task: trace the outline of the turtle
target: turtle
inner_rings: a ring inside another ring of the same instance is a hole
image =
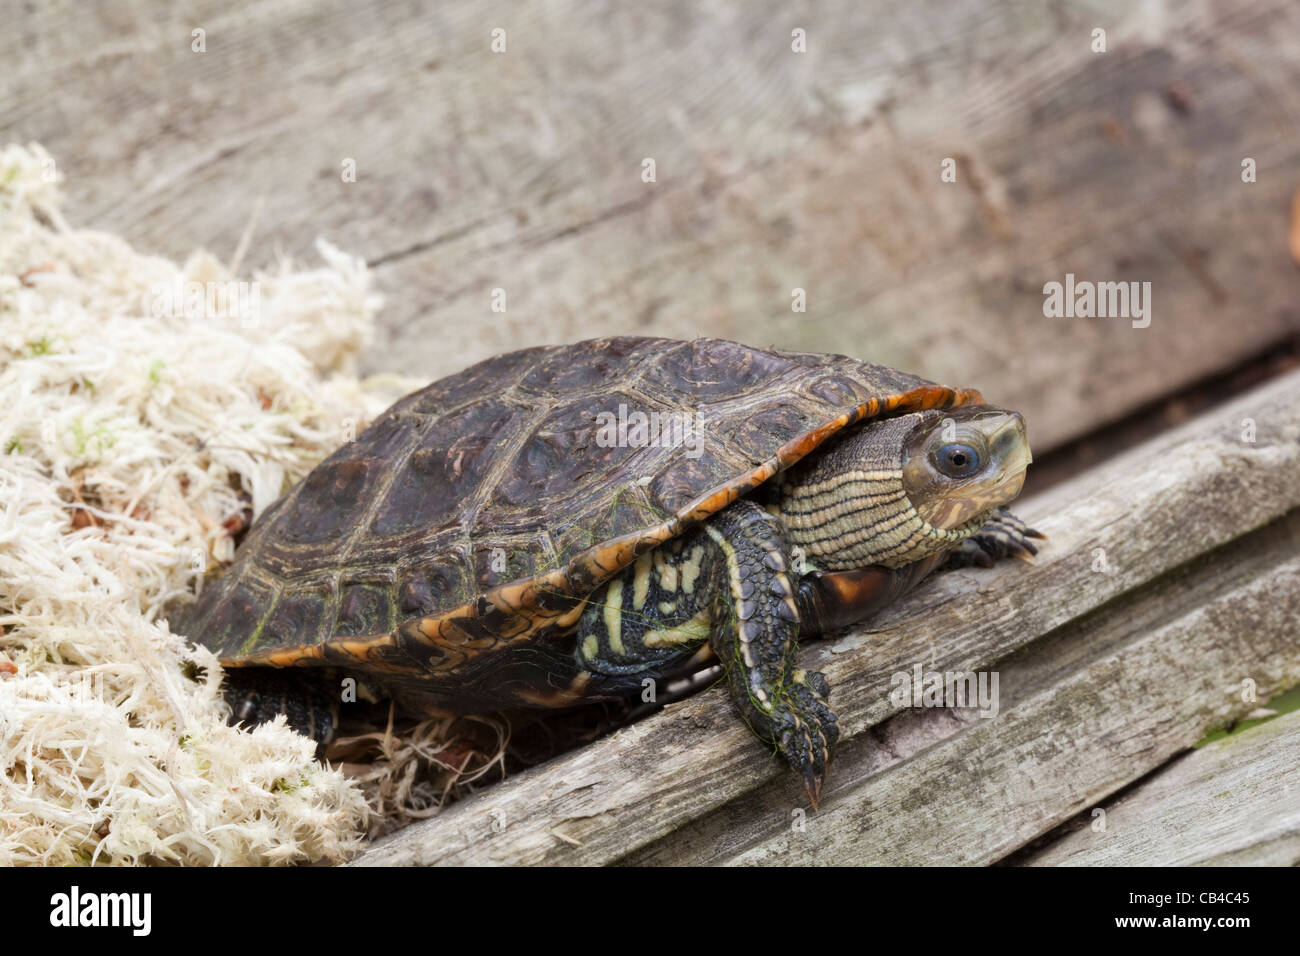
[[[941,567],[988,565],[1003,557],[1033,555],[1038,534],[1008,512],[1032,459],[1021,414],[986,405],[978,390],[943,386],[887,367],[840,355],[762,349],[715,337],[690,340],[621,336],[508,352],[441,379],[395,403],[256,518],[225,574],[201,590],[184,631],[220,657],[233,721],[256,724],[284,713],[291,725],[323,741],[334,731],[343,682],[350,678],[417,715],[570,707],[592,701],[636,698],[650,687],[719,663],[735,707],[754,733],[797,771],[815,808],[839,732],[825,676],[798,666],[798,641],[864,620]]]

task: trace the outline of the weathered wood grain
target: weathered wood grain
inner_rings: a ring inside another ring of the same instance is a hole
[[[1052,843],[1017,860],[1026,865],[1097,865],[1141,863],[1145,865],[1297,865],[1300,861],[1300,713],[1291,713],[1212,743],[1185,756],[1117,798],[1103,802],[1104,828],[1095,829],[1092,815]]]
[[[664,848],[639,855],[638,861],[750,864],[981,864],[995,861],[1189,747],[1211,726],[1223,724],[1254,706],[1241,700],[1242,679],[1258,675],[1267,694],[1300,681],[1300,655],[1293,629],[1300,616],[1300,520],[1292,520],[1280,534],[1251,536],[1250,549],[1267,558],[1241,585],[1216,596],[1217,569],[1202,569],[1196,589],[1179,594],[1162,589],[1146,598],[1175,619],[1116,647],[1104,640],[1124,626],[1135,598],[1073,630],[1072,640],[1093,648],[1086,665],[1056,683],[1019,689],[1030,698],[1007,700],[1009,686],[1027,675],[1014,661],[1000,665],[1004,708],[997,719],[973,721],[939,743],[862,782],[795,831],[790,827],[790,808],[764,793],[737,809],[753,812],[763,825],[725,828],[717,842],[703,845],[698,833],[674,835]],[[1245,817],[1239,823],[1267,830],[1266,822]]]
[[[827,672],[845,736],[824,792],[822,809],[795,835],[791,816],[803,806],[797,781],[748,734],[718,687],[504,784],[383,841],[361,858],[366,863],[778,862],[986,862],[998,859],[1160,764],[1204,735],[1255,707],[1234,693],[1243,678],[1254,679],[1260,699],[1300,681],[1300,530],[1300,373],[1293,373],[1025,503],[1022,513],[1051,539],[1033,564],[943,574],[876,622],[875,629],[808,646],[801,662]],[[992,721],[891,703],[891,676],[919,665],[939,671],[999,669],[1003,712]]]
[[[1026,411],[1040,452],[1300,330],[1299,276],[1287,253],[1286,226],[1300,152],[1300,8],[1286,0],[1136,4],[1123,0],[1047,6],[1035,0],[706,4],[681,1],[644,6],[559,0],[356,5],[343,0],[170,4],[157,0],[94,4],[0,0],[0,139],[45,142],[67,173],[72,221],[114,229],[138,246],[182,257],[197,243],[229,256],[260,199],[265,199],[253,259],[265,263],[276,248],[305,255],[318,234],[367,257],[390,301],[369,365],[433,378],[503,349],[601,334],[723,335],[765,345],[845,352],[984,391],[993,400]],[[1152,282],[1153,324],[1043,317],[1041,287],[1069,272],[1086,279]],[[792,29],[807,30],[808,53],[791,53]],[[507,52],[491,53],[490,30],[507,30]],[[942,159],[957,160],[958,182],[940,182]],[[807,290],[808,312],[790,312],[794,287]],[[490,291],[505,289],[508,312],[490,312]],[[657,182],[641,182],[643,158],[657,160]],[[1241,161],[1256,160],[1258,182],[1241,182]],[[1107,29],[1108,52],[1091,50],[1095,27]],[[191,52],[193,29],[206,30],[206,53]],[[340,179],[346,158],[357,161],[356,183]]]

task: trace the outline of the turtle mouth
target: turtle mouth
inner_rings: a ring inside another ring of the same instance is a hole
[[[1016,498],[1023,486],[1027,468],[1032,460],[1023,417],[1017,412],[991,411],[982,414],[970,423],[983,435],[989,454],[989,462],[978,475],[968,480],[950,484],[923,502],[914,502],[917,512],[931,526],[946,530],[955,529],[996,508],[1007,504]]]
[[[934,515],[926,515],[922,510],[922,516],[932,526],[948,530],[958,528],[982,514],[1009,503],[1017,497],[1025,481],[1025,472],[1022,470],[1013,474],[1009,474],[984,489],[971,489],[967,492],[938,500],[933,505]]]

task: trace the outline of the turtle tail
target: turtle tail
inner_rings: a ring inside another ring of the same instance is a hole
[[[285,714],[289,727],[316,741],[318,758],[334,737],[338,718],[338,703],[319,682],[297,672],[258,667],[226,669],[223,687],[224,696],[231,709],[230,724],[254,726],[271,721],[279,714]]]

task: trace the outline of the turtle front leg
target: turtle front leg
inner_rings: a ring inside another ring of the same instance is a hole
[[[938,554],[898,569],[871,566],[853,571],[832,572],[813,570],[806,573],[799,580],[797,599],[801,625],[801,636],[810,636],[850,626],[867,619],[911,590],[945,560],[946,555]]]
[[[832,572],[813,570],[803,575],[799,582],[797,598],[803,635],[809,635],[834,630],[861,622],[909,592],[935,570],[974,566],[990,567],[997,561],[1010,556],[1026,558],[1036,554],[1037,548],[1032,539],[1045,539],[1044,535],[1026,525],[1004,508],[998,508],[977,532],[951,551],[941,552],[897,569],[874,566],[848,571]]]
[[[762,740],[775,746],[803,778],[814,810],[819,802],[822,781],[839,734],[835,715],[826,704],[830,689],[822,673],[800,670],[796,657],[801,618],[792,579],[790,545],[781,521],[756,504],[742,499],[716,516],[704,528],[717,547],[712,563],[712,599],[710,645],[725,668],[730,693],[743,718]]]
[[[1032,539],[1044,540],[1045,536],[1013,515],[1004,507],[998,507],[974,535],[966,539],[956,548],[949,552],[944,567],[949,569],[973,566],[988,568],[996,562],[1009,556],[1028,558],[1038,553]]]

